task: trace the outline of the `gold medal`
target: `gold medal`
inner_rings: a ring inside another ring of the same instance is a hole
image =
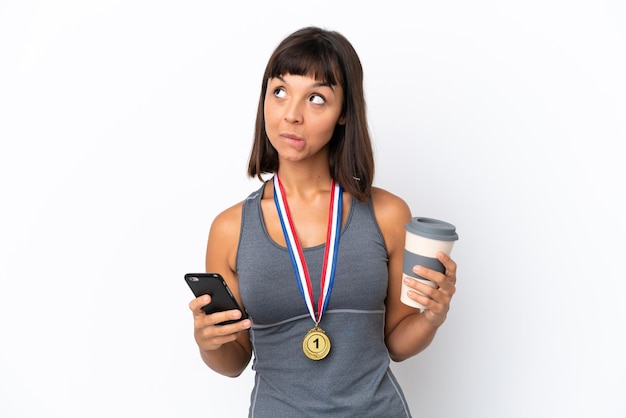
[[[302,347],[304,353],[310,360],[320,360],[324,358],[328,355],[331,346],[330,339],[322,329],[315,325],[305,336],[303,340]]]
[[[337,261],[342,215],[342,187],[331,179],[331,191],[329,201],[329,215],[323,265],[320,280],[320,290],[317,315],[313,301],[313,293],[307,264],[290,215],[288,203],[277,172],[274,176],[274,199],[293,266],[300,292],[304,299],[311,317],[316,325],[305,335],[302,344],[303,353],[311,360],[322,360],[328,355],[331,346],[329,338],[323,330],[318,327],[329,300],[334,280]]]

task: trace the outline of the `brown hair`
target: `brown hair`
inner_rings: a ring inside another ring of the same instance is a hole
[[[359,57],[350,42],[340,33],[315,27],[307,27],[294,32],[283,40],[274,51],[269,60],[264,73],[258,106],[253,144],[248,165],[248,175],[263,180],[262,173],[276,173],[279,164],[277,152],[271,144],[266,133],[264,115],[264,101],[269,79],[287,74],[296,75],[311,75],[319,81],[333,85],[340,85],[344,92],[342,114],[345,120],[345,125],[338,124],[329,143],[329,157],[330,173],[333,179],[358,200],[364,201],[370,196],[374,173],[374,160],[366,113],[366,107],[363,88],[363,71]]]

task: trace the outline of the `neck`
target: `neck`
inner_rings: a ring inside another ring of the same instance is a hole
[[[278,171],[280,180],[287,195],[296,195],[305,196],[322,192],[326,193],[330,191],[331,177],[328,168],[321,170],[292,170],[288,167],[282,166]]]

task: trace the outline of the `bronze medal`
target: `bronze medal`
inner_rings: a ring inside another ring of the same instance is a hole
[[[304,353],[310,360],[320,360],[326,357],[330,351],[331,345],[330,340],[326,333],[322,329],[315,325],[305,336],[303,340],[302,347]]]

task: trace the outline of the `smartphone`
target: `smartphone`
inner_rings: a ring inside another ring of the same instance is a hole
[[[222,325],[234,323],[247,318],[248,316],[244,310],[240,306],[222,276],[218,273],[187,273],[184,277],[193,294],[197,297],[207,294],[211,296],[211,302],[202,308],[206,314],[210,314],[227,310],[237,309],[242,312],[242,318],[235,320],[229,320],[217,324]]]

